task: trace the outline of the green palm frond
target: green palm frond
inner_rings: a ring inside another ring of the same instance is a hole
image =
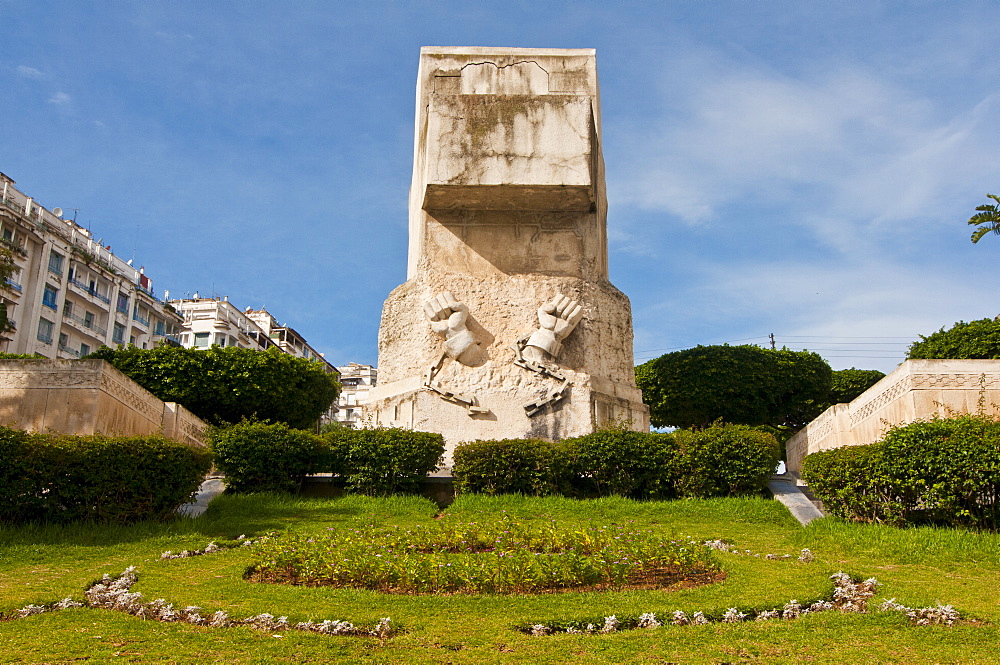
[[[979,212],[971,217],[966,223],[980,227],[972,233],[971,242],[976,243],[984,236],[991,232],[1000,235],[1000,196],[992,194],[987,194],[987,197],[997,202],[996,204],[985,204],[975,207]]]

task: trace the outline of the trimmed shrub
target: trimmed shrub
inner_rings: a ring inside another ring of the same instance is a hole
[[[1000,359],[1000,320],[986,318],[969,322],[959,321],[947,330],[943,328],[927,336],[921,335],[919,340],[911,344],[908,351],[907,359]]]
[[[100,435],[78,436],[55,434],[34,434],[0,427],[0,521],[18,523],[29,521],[63,523],[82,521],[125,524],[145,520],[161,520],[170,517],[180,505],[190,500],[211,467],[211,454],[207,450],[195,448],[159,436],[115,437]]]
[[[309,432],[292,429],[283,423],[245,422],[225,428],[218,428],[212,432],[210,445],[215,455],[217,468],[225,475],[227,490],[237,493],[245,493],[267,491],[296,491],[306,475],[317,470],[323,452],[324,444],[321,438]]]
[[[808,484],[811,492],[822,501],[825,509],[835,516],[861,521],[879,521],[881,513],[878,508],[882,501],[882,482],[875,476],[873,458],[877,448],[869,446],[851,446],[814,453],[804,458],[802,475]]]
[[[572,480],[575,475],[575,448],[571,442],[550,442],[538,439],[505,439],[501,440],[479,440],[460,444],[455,448],[453,471],[457,493],[478,493],[491,495],[516,493],[528,496],[569,495],[573,493]]]
[[[750,426],[718,423],[700,430],[673,432],[681,452],[680,467],[676,485],[677,493],[683,497],[696,497],[700,498],[757,494],[763,492],[778,463],[781,448],[773,435]]]
[[[322,471],[331,471],[342,476],[349,491],[378,496],[419,491],[422,480],[439,465],[444,451],[443,437],[439,434],[394,428],[357,429],[345,429],[328,432],[323,438],[329,448],[323,455]]]
[[[244,420],[282,422],[293,428],[305,429],[312,428],[336,398],[340,389],[336,374],[328,374],[325,364],[285,353],[274,347],[265,351],[234,347],[200,349],[163,346],[146,350],[129,346],[117,349],[103,347],[85,357],[105,360],[164,402],[179,402],[200,418],[214,425],[223,426],[239,423]]]
[[[565,440],[566,444],[574,447],[577,461],[577,471],[585,483],[590,485],[588,493],[595,493],[599,496],[617,495],[635,498],[671,498],[677,495],[674,489],[679,469],[679,454],[673,434],[662,434],[637,432],[621,428],[608,428],[583,436]]]
[[[892,428],[881,441],[873,444],[811,454],[803,462],[803,476],[816,496],[835,514],[851,519],[901,525],[921,523],[996,529],[1000,523],[1000,423],[981,416],[966,415],[918,422]]]
[[[819,414],[818,405],[828,397],[833,373],[827,362],[817,354],[808,351],[772,350],[750,345],[717,345],[696,347],[666,354],[635,367],[636,381],[643,394],[643,401],[649,405],[652,425],[666,427],[706,427],[719,420],[750,425],[765,425],[799,428]]]

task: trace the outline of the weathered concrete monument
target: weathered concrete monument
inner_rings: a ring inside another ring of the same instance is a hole
[[[370,423],[443,433],[450,452],[458,442],[485,438],[533,437],[555,439],[589,433],[595,426],[618,420],[641,432],[648,430],[648,412],[634,381],[631,312],[628,298],[608,282],[606,228],[607,211],[595,51],[588,49],[424,48],[421,52],[417,86],[414,163],[409,202],[409,252],[407,281],[390,294],[384,305],[379,336],[379,385],[372,391],[366,410]]]

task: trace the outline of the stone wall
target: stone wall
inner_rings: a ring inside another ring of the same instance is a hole
[[[95,434],[134,436],[162,433],[170,438],[192,445],[203,445],[204,423],[180,405],[164,403],[105,361],[101,360],[63,360],[32,359],[28,360],[0,360],[0,425],[34,431],[51,431],[72,434]]]
[[[805,456],[814,452],[853,445],[866,445],[879,440],[890,427],[930,418],[936,414],[946,416],[955,413],[976,413],[981,409],[992,415],[1000,411],[1000,360],[906,360],[895,370],[850,403],[834,405],[789,439],[786,445],[788,471],[799,477]]]

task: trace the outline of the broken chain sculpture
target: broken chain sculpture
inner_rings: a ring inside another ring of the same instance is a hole
[[[538,374],[544,378],[548,377],[561,382],[556,389],[548,393],[546,397],[524,405],[526,414],[531,417],[563,399],[569,383],[568,378],[556,368],[546,364],[557,357],[562,347],[562,342],[575,328],[583,316],[583,308],[579,303],[564,295],[558,294],[554,299],[542,305],[538,310],[539,328],[525,338],[518,340],[514,347],[515,353],[515,364]]]
[[[432,298],[424,304],[424,310],[435,333],[445,338],[444,351],[437,363],[427,371],[424,381],[424,387],[439,395],[444,400],[464,406],[470,415],[488,413],[488,409],[479,407],[475,396],[467,396],[449,391],[439,386],[434,380],[443,367],[446,359],[450,358],[468,366],[478,366],[485,360],[483,352],[471,331],[466,326],[469,314],[468,307],[446,291]]]
[[[429,369],[425,376],[424,387],[435,393],[444,400],[457,404],[466,408],[470,416],[478,414],[488,413],[489,409],[478,406],[478,401],[475,396],[467,396],[462,394],[449,391],[437,385],[435,381],[436,376],[442,368],[449,355],[444,353],[435,365]]]
[[[424,311],[429,319],[432,330],[437,334],[445,338],[445,355],[467,366],[478,366],[485,360],[483,352],[472,333],[466,325],[469,314],[468,306],[458,301],[451,293],[446,291],[432,298],[424,304]]]

